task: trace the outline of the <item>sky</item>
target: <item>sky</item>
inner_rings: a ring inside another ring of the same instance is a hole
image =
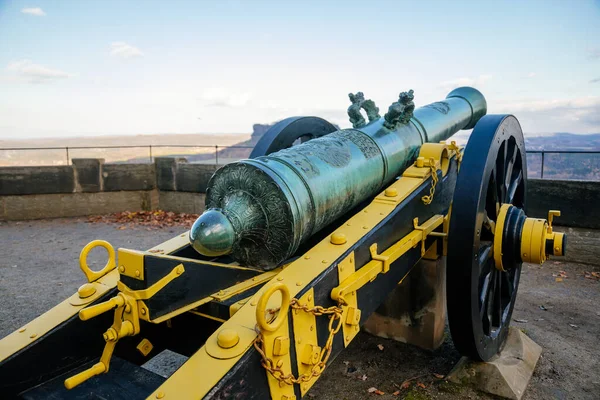
[[[416,107],[442,99],[455,87],[467,85],[476,87],[487,97],[489,113],[510,113],[516,115],[527,135],[553,132],[600,133],[600,0],[492,1],[349,1],[226,1],[0,0],[0,139],[128,134],[185,133],[250,133],[254,123],[270,123],[292,115],[317,115],[346,128],[350,125],[346,113],[349,92],[362,91],[383,110],[398,98],[399,92],[414,89]]]

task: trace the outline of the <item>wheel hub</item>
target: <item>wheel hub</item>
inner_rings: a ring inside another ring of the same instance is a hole
[[[521,208],[508,204],[501,205],[495,225],[493,246],[494,250],[494,266],[500,271],[505,272],[513,269],[523,262],[542,264],[550,255],[563,256],[565,251],[566,239],[564,233],[552,232],[552,220],[554,216],[559,216],[561,211],[553,210],[549,211],[548,219],[532,218],[527,217]]]

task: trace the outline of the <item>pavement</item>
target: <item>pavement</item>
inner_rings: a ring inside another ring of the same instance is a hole
[[[551,260],[542,266],[524,264],[512,325],[520,329],[544,349],[523,399],[600,399],[600,281],[586,278],[586,272],[600,272],[600,232],[556,227],[569,235],[567,258]],[[184,231],[182,227],[152,228],[104,223],[88,223],[86,219],[76,218],[0,223],[0,338],[5,336],[71,295],[85,281],[77,263],[80,251],[92,239],[106,239],[114,246],[145,250]],[[338,399],[488,399],[493,397],[447,382],[443,379],[460,357],[454,348],[449,333],[440,349],[430,352],[402,343],[375,337],[361,332],[345,351],[333,361],[308,394],[308,398],[329,400]],[[90,255],[89,262],[93,268],[99,269],[105,261],[102,249],[94,249]]]

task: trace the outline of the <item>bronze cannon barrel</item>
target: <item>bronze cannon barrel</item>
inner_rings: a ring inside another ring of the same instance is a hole
[[[472,129],[488,109],[484,96],[474,88],[463,87],[453,90],[444,100],[416,109],[412,115],[394,119],[388,116],[394,115],[392,108],[401,104],[395,102],[383,119],[378,115],[369,123],[359,128],[339,130],[322,137],[259,158],[243,160],[226,165],[217,171],[210,180],[206,195],[206,210],[191,227],[189,240],[195,250],[206,256],[230,255],[242,265],[271,269],[281,264],[296,252],[301,243],[364,200],[375,195],[414,162],[423,143],[430,142],[436,143],[447,139],[461,129]]]

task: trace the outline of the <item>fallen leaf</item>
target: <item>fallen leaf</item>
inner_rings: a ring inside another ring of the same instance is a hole
[[[554,281],[558,282],[562,282],[563,280],[563,278],[558,277],[554,279],[556,280]]]
[[[568,276],[566,272],[564,271],[560,271],[557,273],[553,273],[552,276],[555,277],[568,278]]]
[[[528,321],[529,320],[521,319],[514,319],[515,322],[523,323],[527,323]]]
[[[380,351],[383,351],[384,350],[384,346],[382,344],[378,344],[377,346]]]
[[[584,273],[584,277],[587,279],[596,280],[600,280],[600,273],[596,272],[591,272],[585,271]]]
[[[430,374],[425,374],[417,376],[408,379],[406,380],[400,385],[398,386],[395,382],[394,385],[400,388],[401,389],[406,389],[410,387],[411,381],[428,376]]]
[[[398,396],[400,393],[399,389],[398,391],[393,392],[392,395],[394,396]]]
[[[157,229],[174,226],[183,226],[187,227],[191,226],[198,216],[198,214],[194,214],[166,212],[159,210],[154,211],[142,211],[134,212],[126,211],[112,214],[97,216],[90,216],[87,220],[88,223],[108,223],[127,224],[131,227],[138,225],[152,227]]]
[[[572,324],[570,324],[568,325],[574,328],[578,328],[578,325]]]
[[[356,378],[363,381],[365,381],[367,380],[367,375],[365,374],[364,374],[361,376]]]
[[[425,387],[426,389],[426,385],[420,382],[419,383],[418,381],[417,386],[424,389]]]
[[[444,379],[445,376],[441,374],[433,373],[434,377],[436,377],[438,379]]]
[[[374,387],[372,387],[367,390],[369,393],[373,393],[379,395],[383,395],[386,393],[382,391],[381,391]]]

